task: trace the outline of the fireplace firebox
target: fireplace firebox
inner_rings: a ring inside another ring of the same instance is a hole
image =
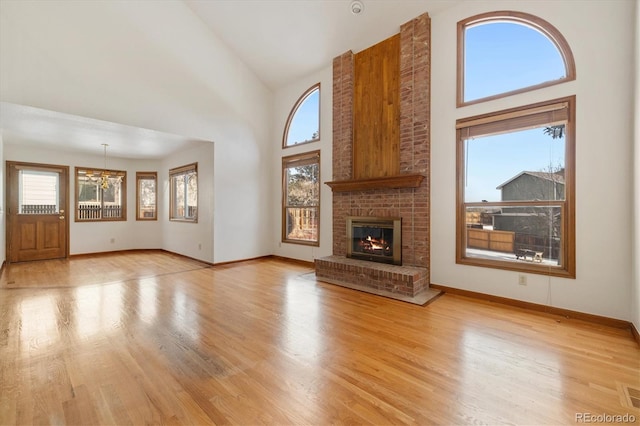
[[[347,234],[346,243],[346,252],[347,257],[370,261],[400,265],[402,264],[401,235],[401,218],[393,217],[359,217],[351,216],[347,217],[346,230]]]

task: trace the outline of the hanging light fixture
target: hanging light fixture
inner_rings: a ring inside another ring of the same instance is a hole
[[[110,173],[107,169],[107,148],[109,145],[105,143],[102,144],[104,151],[104,169],[98,179],[99,184],[102,189],[108,189],[109,185]],[[118,173],[114,172],[115,176],[112,178],[115,178],[117,183],[120,183],[122,180],[122,176]],[[93,178],[93,173],[86,172],[89,178]]]

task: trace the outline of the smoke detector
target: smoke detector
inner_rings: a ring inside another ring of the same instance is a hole
[[[352,14],[357,15],[361,14],[364,10],[364,6],[362,2],[358,0],[355,0],[351,2],[350,7]]]

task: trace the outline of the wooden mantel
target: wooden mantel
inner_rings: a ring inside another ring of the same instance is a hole
[[[424,178],[424,176],[420,174],[399,174],[401,175],[374,178],[324,182],[329,186],[330,186],[333,192],[341,192],[360,191],[395,188],[418,188]]]

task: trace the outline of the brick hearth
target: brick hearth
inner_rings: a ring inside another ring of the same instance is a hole
[[[352,283],[357,282],[377,288],[381,286],[391,291],[413,296],[427,288],[430,281],[429,224],[430,201],[429,197],[430,127],[430,17],[425,13],[400,27],[400,174],[420,174],[426,177],[417,188],[385,188],[333,193],[333,256],[316,260],[316,275],[328,278],[330,274],[334,280]],[[346,258],[346,216],[402,217],[402,252],[403,266],[384,265]],[[354,54],[349,51],[333,60],[333,181],[344,181],[352,179]]]
[[[346,283],[368,287],[382,292],[397,293],[410,297],[414,297],[428,287],[427,275],[427,268],[423,268],[407,266],[399,266],[372,262],[348,258],[341,256],[330,256],[316,259],[315,266],[316,278],[325,279],[331,282]]]

